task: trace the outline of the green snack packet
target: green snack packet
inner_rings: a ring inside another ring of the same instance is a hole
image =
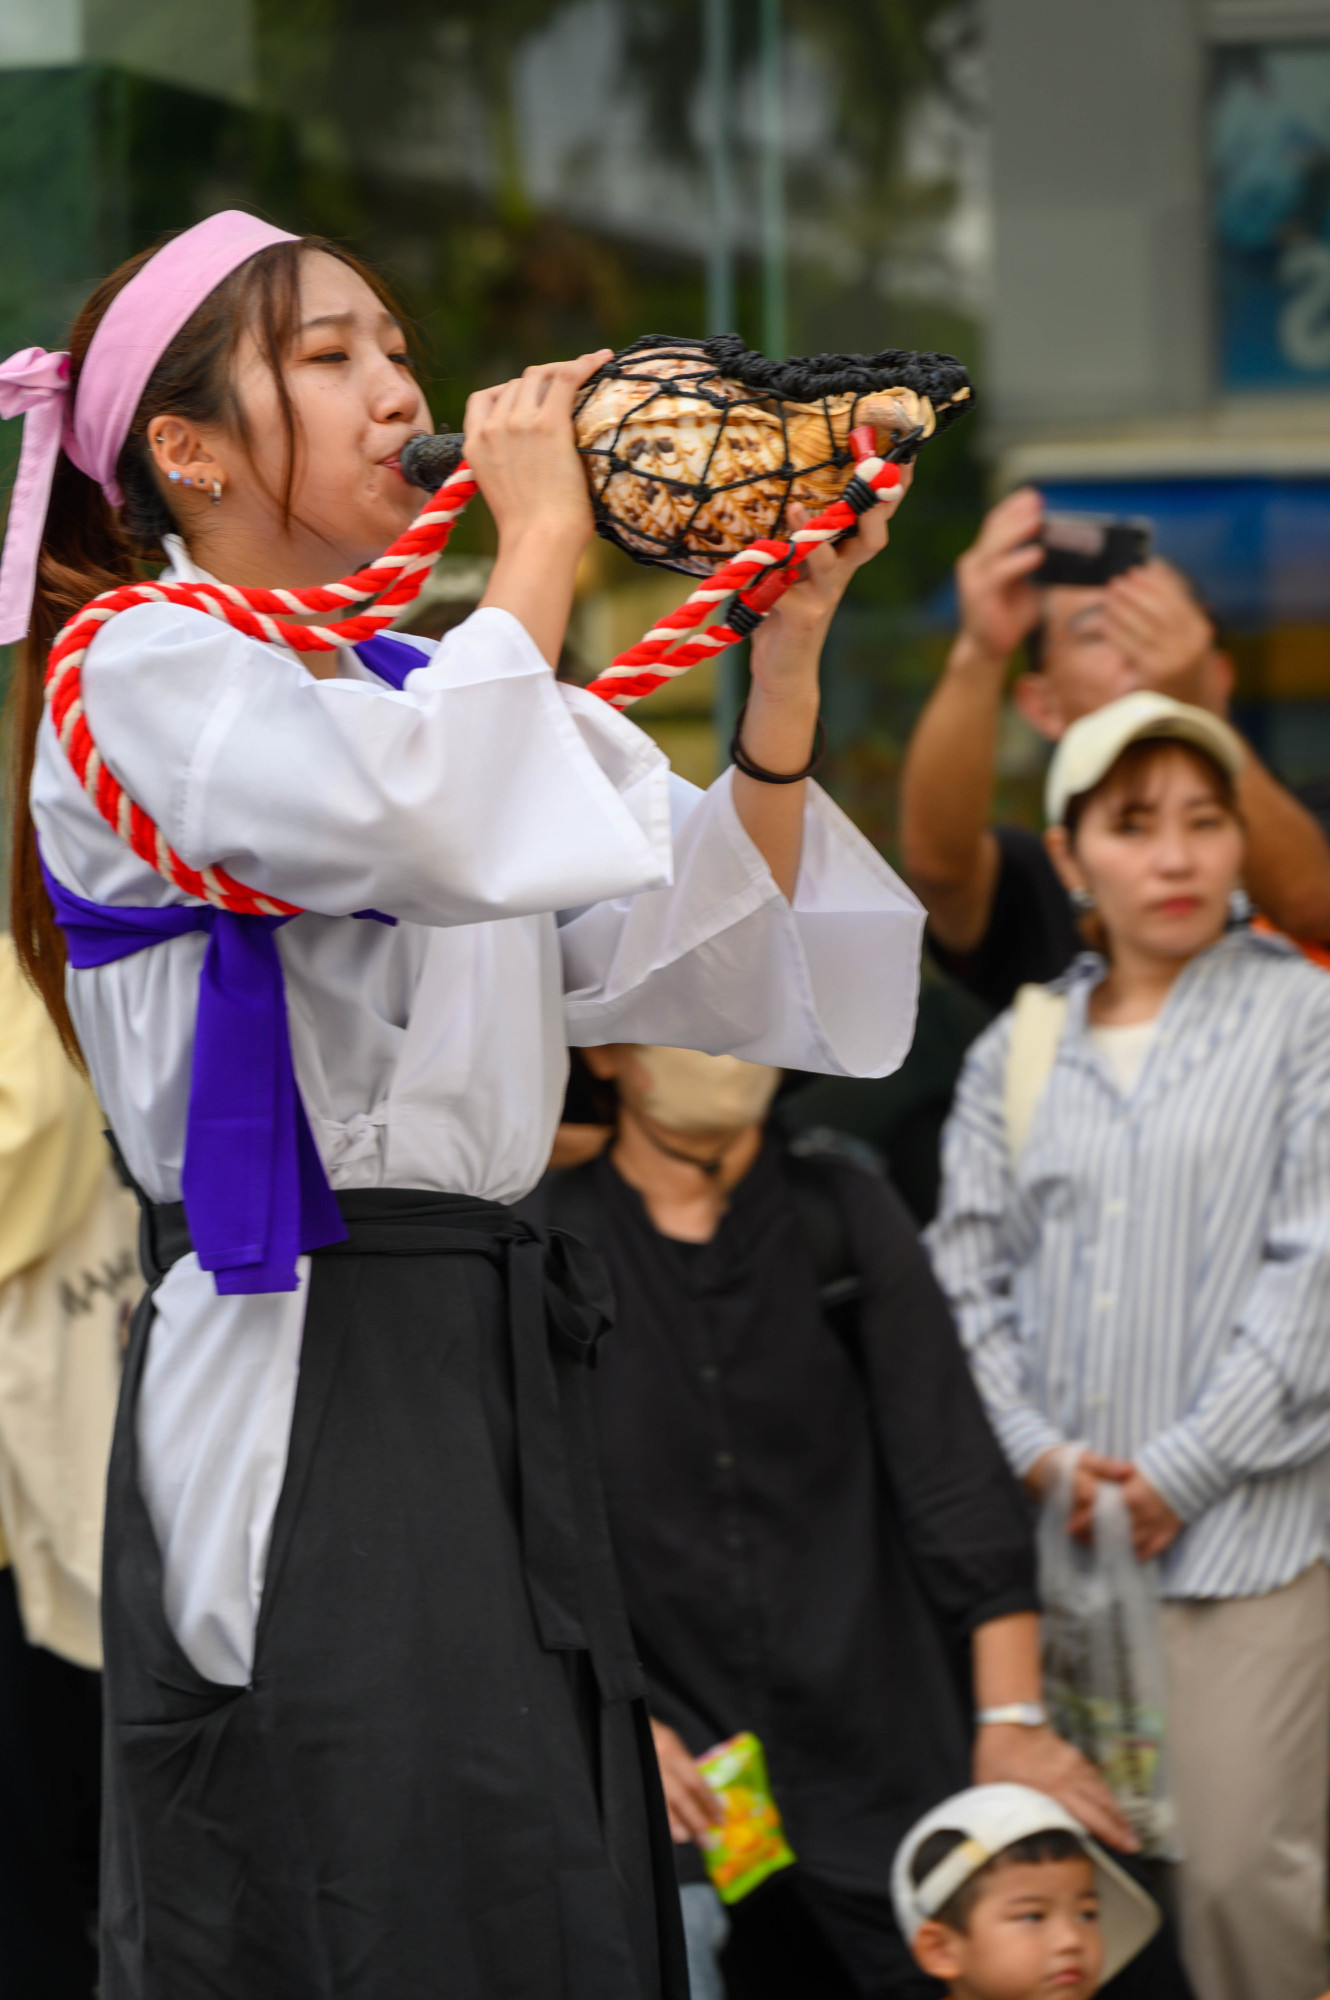
[[[721,1802],[725,1817],[703,1846],[703,1859],[713,1884],[725,1904],[737,1902],[776,1871],[793,1863],[795,1856],[786,1839],[770,1786],[762,1744],[752,1732],[743,1732],[717,1746],[698,1762],[700,1771]]]

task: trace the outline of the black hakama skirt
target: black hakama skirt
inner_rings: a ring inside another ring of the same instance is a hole
[[[498,1204],[411,1191],[379,1189],[340,1196],[350,1238],[314,1255],[287,1467],[276,1513],[249,1686],[212,1684],[189,1663],[163,1617],[161,1560],[138,1484],[135,1411],[154,1312],[150,1291],[133,1324],[110,1470],[104,1568],[106,1764],[101,1996],[111,2000],[686,2000],[687,1984],[672,1858],[640,1677],[616,1583],[594,1462],[587,1379],[606,1304],[582,1247],[552,1232],[546,1240]],[[179,1207],[145,1211],[145,1266],[153,1282],[190,1246]]]

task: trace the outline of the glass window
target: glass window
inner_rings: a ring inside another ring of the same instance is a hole
[[[1220,371],[1225,386],[1236,391],[1330,386],[1330,43],[1252,43],[1224,47],[1214,52],[1208,114],[1213,223],[1217,260]]]

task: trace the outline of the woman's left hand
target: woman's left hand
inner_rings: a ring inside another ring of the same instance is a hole
[[[1131,1519],[1134,1551],[1139,1561],[1145,1562],[1163,1554],[1187,1525],[1134,1465],[1121,1490]]]
[[[888,539],[889,523],[913,480],[913,465],[902,466],[900,484],[859,520],[857,533],[839,542],[822,544],[805,557],[801,581],[784,593],[751,641],[753,680],[769,692],[777,693],[787,679],[799,687],[811,680],[815,687],[821,648],[833,616],[855,571],[882,551]],[[786,514],[787,530],[804,526],[810,517],[804,508],[792,503]]]
[[[742,729],[742,749],[750,762],[771,773],[797,773],[806,767],[813,747],[819,709],[819,662],[826,631],[852,574],[886,544],[888,520],[910,482],[910,468],[905,468],[901,484],[878,506],[860,518],[857,534],[838,544],[822,544],[806,558],[803,579],[787,591],[754,634],[751,658],[752,682]],[[779,890],[789,901],[794,896],[801,861],[804,802],[803,783],[769,786],[738,771],[733,780],[733,800],[740,822],[767,864]],[[807,518],[801,508],[789,508],[788,526],[799,527]]]

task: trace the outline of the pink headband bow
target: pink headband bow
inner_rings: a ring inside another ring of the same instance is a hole
[[[61,445],[77,467],[99,483],[113,508],[124,503],[114,470],[151,372],[172,340],[210,293],[240,265],[269,245],[300,239],[238,210],[218,213],[172,240],[153,256],[112,301],[93,336],[82,367],[76,395],[70,398],[68,353],[29,348],[0,363],[0,419],[25,415],[24,435],[0,567],[0,645],[22,640],[29,628],[37,561],[57,456]]]

